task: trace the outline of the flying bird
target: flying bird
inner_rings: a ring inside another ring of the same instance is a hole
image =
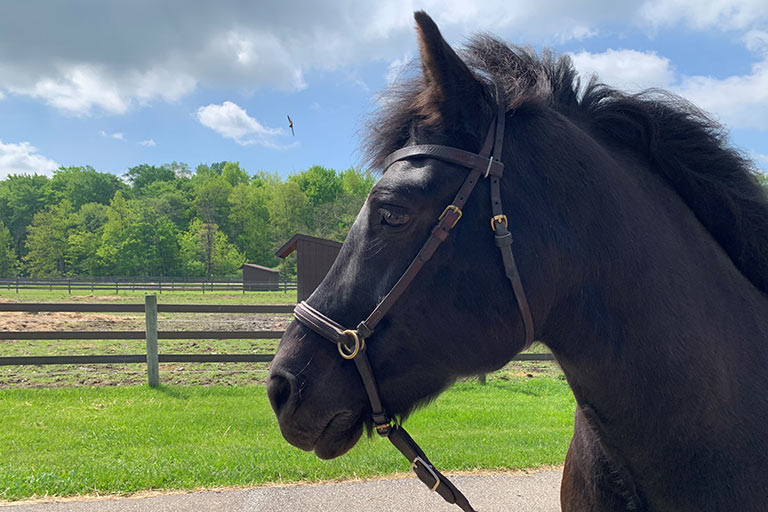
[[[293,136],[295,136],[293,121],[291,119],[289,115],[287,116],[289,123],[289,127],[291,130]]]

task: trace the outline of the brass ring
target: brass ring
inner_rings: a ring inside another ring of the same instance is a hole
[[[365,341],[364,339],[361,339],[356,330],[344,330],[342,334],[350,336],[354,339],[355,343],[354,348],[351,352],[340,339],[337,343],[337,347],[340,354],[342,358],[347,359],[353,359],[364,349]]]

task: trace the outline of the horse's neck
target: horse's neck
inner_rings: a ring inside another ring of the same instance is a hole
[[[768,308],[764,297],[752,287],[723,282],[710,273],[709,280],[701,280],[698,286],[671,283],[664,294],[652,283],[653,279],[636,275],[633,283],[627,282],[620,288],[589,287],[557,307],[567,310],[569,321],[561,323],[546,341],[558,358],[578,399],[590,403],[599,411],[604,409],[633,415],[644,405],[653,408],[656,414],[703,411],[713,407],[725,410],[735,406],[740,394],[752,392],[747,385],[760,381],[768,386]],[[653,422],[660,426],[665,417],[657,415]],[[768,393],[767,386],[758,393]]]
[[[764,431],[764,426],[749,424],[768,415],[768,402],[762,398],[768,391],[768,300],[735,267],[688,211],[681,207],[657,222],[639,217],[634,225],[624,226],[634,241],[611,247],[613,260],[603,260],[591,278],[554,306],[548,316],[555,319],[545,325],[544,340],[556,355],[579,402],[591,406],[604,424],[611,442],[621,443],[629,456],[652,457],[659,453],[648,448],[692,450],[700,443],[719,443],[718,433],[755,428]],[[682,222],[674,226],[674,215]],[[726,440],[738,444],[740,440]]]
[[[581,265],[586,269],[564,298],[553,304],[545,330],[545,340],[559,357],[570,378],[586,386],[614,381],[631,384],[637,392],[673,394],[674,390],[658,388],[674,381],[697,382],[702,395],[724,393],[733,386],[719,386],[729,379],[740,380],[739,371],[723,366],[729,364],[768,363],[768,299],[744,277],[676,193],[653,173],[627,164],[622,171],[606,172],[605,180],[614,180],[615,199],[606,198],[606,205],[595,202],[592,222],[581,235],[586,240]]]

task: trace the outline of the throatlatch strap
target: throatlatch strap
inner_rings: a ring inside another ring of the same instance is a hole
[[[490,175],[490,195],[492,215],[491,226],[494,232],[495,242],[500,251],[505,274],[511,283],[524,326],[526,335],[524,349],[529,347],[533,343],[534,331],[533,320],[511,246],[513,241],[512,236],[508,229],[508,219],[503,213],[500,189],[500,177]],[[501,158],[503,143],[503,127],[496,126],[496,139],[494,143],[494,158]],[[499,99],[499,112],[497,116],[497,122],[505,116],[505,110],[504,103]]]

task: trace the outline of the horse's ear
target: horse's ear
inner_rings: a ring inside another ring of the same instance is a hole
[[[417,25],[421,62],[427,87],[425,92],[429,98],[423,98],[439,107],[443,114],[450,114],[455,113],[461,116],[467,108],[476,113],[478,105],[473,104],[483,98],[483,87],[466,65],[444,39],[434,21],[423,11],[418,11],[413,14]]]

